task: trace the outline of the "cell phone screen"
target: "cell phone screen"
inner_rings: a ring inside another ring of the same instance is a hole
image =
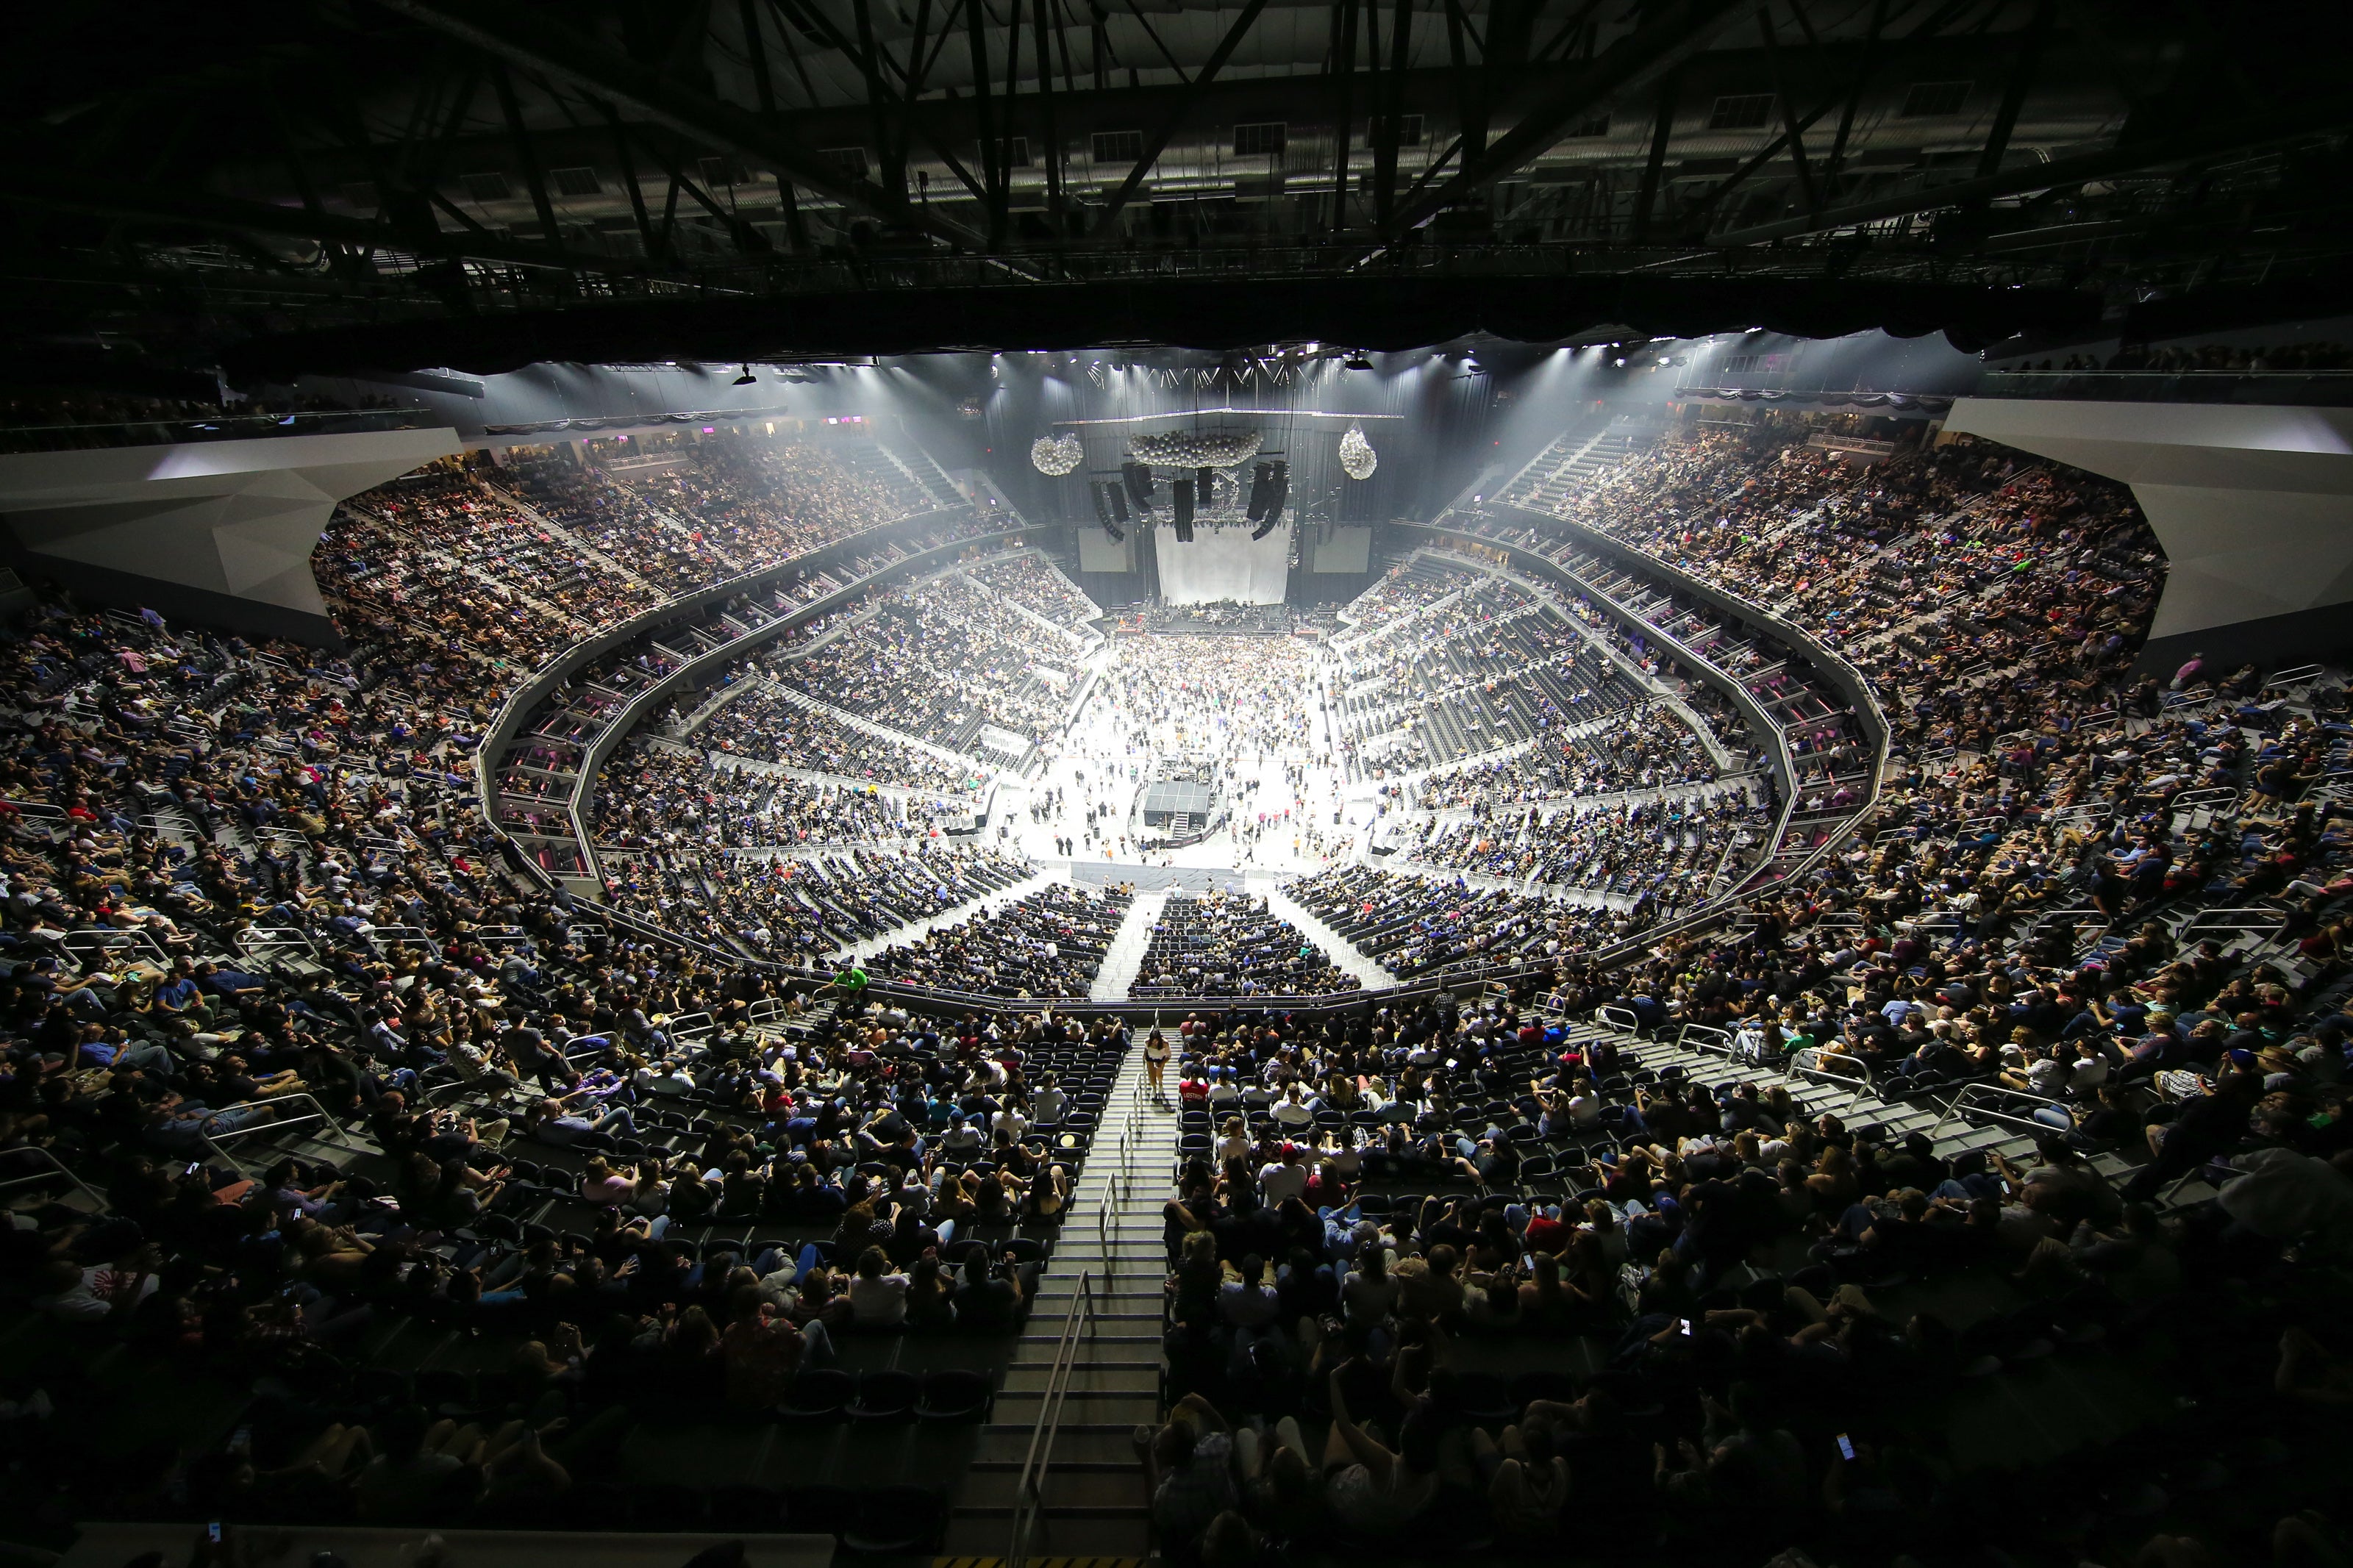
[[[1679,1328],[1682,1335],[1687,1337],[1692,1334],[1692,1324],[1690,1320],[1682,1318],[1679,1321]]]
[[[1855,1458],[1855,1450],[1849,1436],[1845,1434],[1839,1434],[1836,1439],[1837,1446],[1842,1458],[1852,1462]]]

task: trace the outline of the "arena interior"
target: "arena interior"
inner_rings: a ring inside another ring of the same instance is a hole
[[[813,0],[61,7],[13,29],[0,195],[0,1566],[1246,1568],[1450,1560],[1732,1568],[2338,1568],[2353,1562],[2339,1414],[2353,1398],[2353,330],[2344,13],[2091,0],[1336,0],[1331,5]]]

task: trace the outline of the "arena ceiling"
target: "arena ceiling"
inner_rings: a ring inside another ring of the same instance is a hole
[[[2263,314],[2264,300],[2340,289],[2352,226],[2340,168],[2353,103],[2342,86],[2353,7],[2195,0],[255,0],[174,7],[134,3],[20,10],[0,79],[9,155],[0,168],[8,358],[20,377],[69,363],[227,363],[239,375],[434,365],[492,371],[542,359],[607,361],[1161,342],[1217,348],[1307,337],[1380,348],[1481,332],[1546,342],[1608,324],[1675,335],[1756,325],[1815,335],[1873,326],[1988,342],[2024,329],[2059,334],[2161,301]]]

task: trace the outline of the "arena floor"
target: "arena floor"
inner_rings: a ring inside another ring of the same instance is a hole
[[[1103,676],[1042,775],[1033,781],[1010,781],[999,791],[999,819],[1009,827],[1008,843],[1043,864],[1082,859],[1111,865],[1200,867],[1311,873],[1350,857],[1377,809],[1367,786],[1358,785],[1351,799],[1335,765],[1335,737],[1321,706],[1324,656],[1283,638],[1195,637],[1123,640],[1095,657]],[[1158,761],[1168,758],[1198,760],[1206,755],[1218,761],[1228,819],[1217,833],[1186,847],[1145,852],[1138,847],[1136,806]],[[1232,700],[1163,680],[1162,657],[1194,664],[1215,662],[1218,691],[1245,694]],[[1030,807],[1059,791],[1059,806],[1034,822]],[[1279,686],[1285,697],[1262,706],[1252,694],[1274,695]],[[1089,811],[1105,808],[1091,833]],[[1056,840],[1075,841],[1067,854]],[[1261,830],[1260,815],[1274,819]]]

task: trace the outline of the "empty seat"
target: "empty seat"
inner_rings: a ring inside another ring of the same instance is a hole
[[[779,1418],[796,1422],[823,1422],[840,1419],[856,1390],[856,1380],[846,1371],[828,1369],[806,1369],[797,1373],[779,1407]]]
[[[934,1371],[925,1375],[914,1414],[926,1421],[958,1422],[985,1420],[993,1405],[994,1389],[988,1377],[979,1372],[961,1368]]]
[[[892,1369],[866,1372],[858,1378],[856,1394],[846,1408],[853,1420],[869,1421],[906,1420],[913,1417],[923,1384],[913,1373]]]

